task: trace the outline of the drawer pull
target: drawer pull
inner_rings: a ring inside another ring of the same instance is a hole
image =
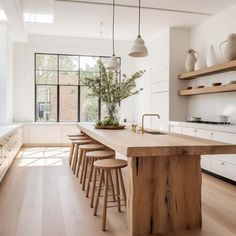
[[[221,162],[221,165],[225,165],[225,163],[223,162]]]

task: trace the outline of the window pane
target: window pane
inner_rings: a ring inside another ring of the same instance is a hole
[[[66,56],[60,55],[59,58],[59,70],[66,71],[78,71],[79,69],[79,57],[77,56]]]
[[[59,72],[59,83],[62,85],[78,85],[79,78],[78,73],[79,72]]]
[[[100,77],[100,73],[95,72],[91,72],[83,71],[85,72],[80,72],[80,80],[82,83],[81,84],[83,85],[83,80],[84,82],[85,78],[93,78]]]
[[[36,54],[36,69],[39,70],[57,70],[57,62],[58,58],[57,55],[38,54]]]
[[[85,86],[81,86],[80,92],[81,90],[80,101],[80,121],[85,122],[94,121],[98,120],[98,99],[94,97],[88,96],[89,92],[89,89]]]
[[[57,72],[55,71],[36,71],[36,84],[57,84]]]
[[[77,121],[78,119],[78,87],[76,86],[61,86],[60,89],[60,121]]]
[[[83,71],[94,71],[99,72],[99,68],[98,67],[97,62],[99,59],[99,57],[91,57],[81,56],[80,59],[80,70]]]
[[[38,85],[36,89],[36,120],[39,121],[57,121],[57,87],[55,86],[40,86]]]

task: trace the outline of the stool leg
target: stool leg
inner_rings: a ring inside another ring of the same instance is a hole
[[[119,182],[118,171],[116,168],[115,170],[116,184],[117,198],[118,211],[121,212],[121,207],[120,204],[121,206],[120,201],[120,191]]]
[[[90,207],[93,208],[94,200],[96,186],[97,176],[97,169],[96,167],[94,171],[93,182],[92,195],[91,196]]]
[[[84,155],[85,161],[84,174],[82,182],[82,188],[83,192],[85,189],[86,180],[88,168],[88,163],[89,159],[85,156]]]
[[[86,152],[83,150],[81,157],[82,157],[82,164],[81,171],[80,182],[82,185],[84,171],[85,163],[85,158]]]
[[[90,183],[91,182],[94,169],[93,162],[94,164],[94,160],[91,160],[90,166],[91,164],[90,168],[88,180],[86,193],[86,197],[89,197]]]
[[[125,207],[126,205],[126,193],[123,179],[121,169],[118,170],[120,179],[122,193],[123,195],[124,201]]]
[[[109,173],[109,180],[110,184],[113,197],[113,201],[115,202],[116,200],[115,191],[112,177],[111,172],[112,171],[107,172]]]
[[[106,221],[107,205],[107,197],[108,193],[109,181],[109,174],[110,170],[105,170],[105,189],[104,196],[103,211],[103,216],[102,223],[103,231],[107,230],[106,229]]]
[[[69,165],[71,165],[72,157],[74,153],[74,145],[75,144],[71,143],[71,147],[69,157]]]
[[[77,167],[76,176],[78,178],[81,165],[82,160],[82,156],[83,152],[80,148],[79,150],[79,157],[77,158],[79,158]]]
[[[98,189],[96,199],[94,211],[94,216],[98,215],[97,214],[97,211],[98,207],[99,199],[101,192],[102,182],[104,174],[104,170],[101,170],[101,175],[100,176]]]
[[[75,174],[75,170],[78,156],[78,144],[75,144],[74,150],[73,161],[72,166],[72,170]]]

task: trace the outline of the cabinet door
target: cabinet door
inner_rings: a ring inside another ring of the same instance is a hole
[[[211,158],[213,158],[207,155],[202,155],[201,158],[201,168],[208,171],[212,171],[212,165]]]
[[[151,98],[151,112],[153,113],[157,113],[160,115],[160,119],[159,119],[156,117],[151,118],[151,128],[156,129],[167,131],[169,131],[169,92],[160,92],[156,93],[152,93]]]

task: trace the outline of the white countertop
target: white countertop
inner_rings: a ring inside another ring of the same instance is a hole
[[[8,125],[0,125],[0,142],[5,138],[13,131],[16,129],[21,127],[23,125],[21,124],[10,124]]]
[[[170,121],[169,124],[172,125],[180,126],[184,127],[195,128],[209,130],[223,132],[235,133],[236,135],[236,125],[234,124],[224,125],[206,124],[197,123],[187,122],[174,121]]]

